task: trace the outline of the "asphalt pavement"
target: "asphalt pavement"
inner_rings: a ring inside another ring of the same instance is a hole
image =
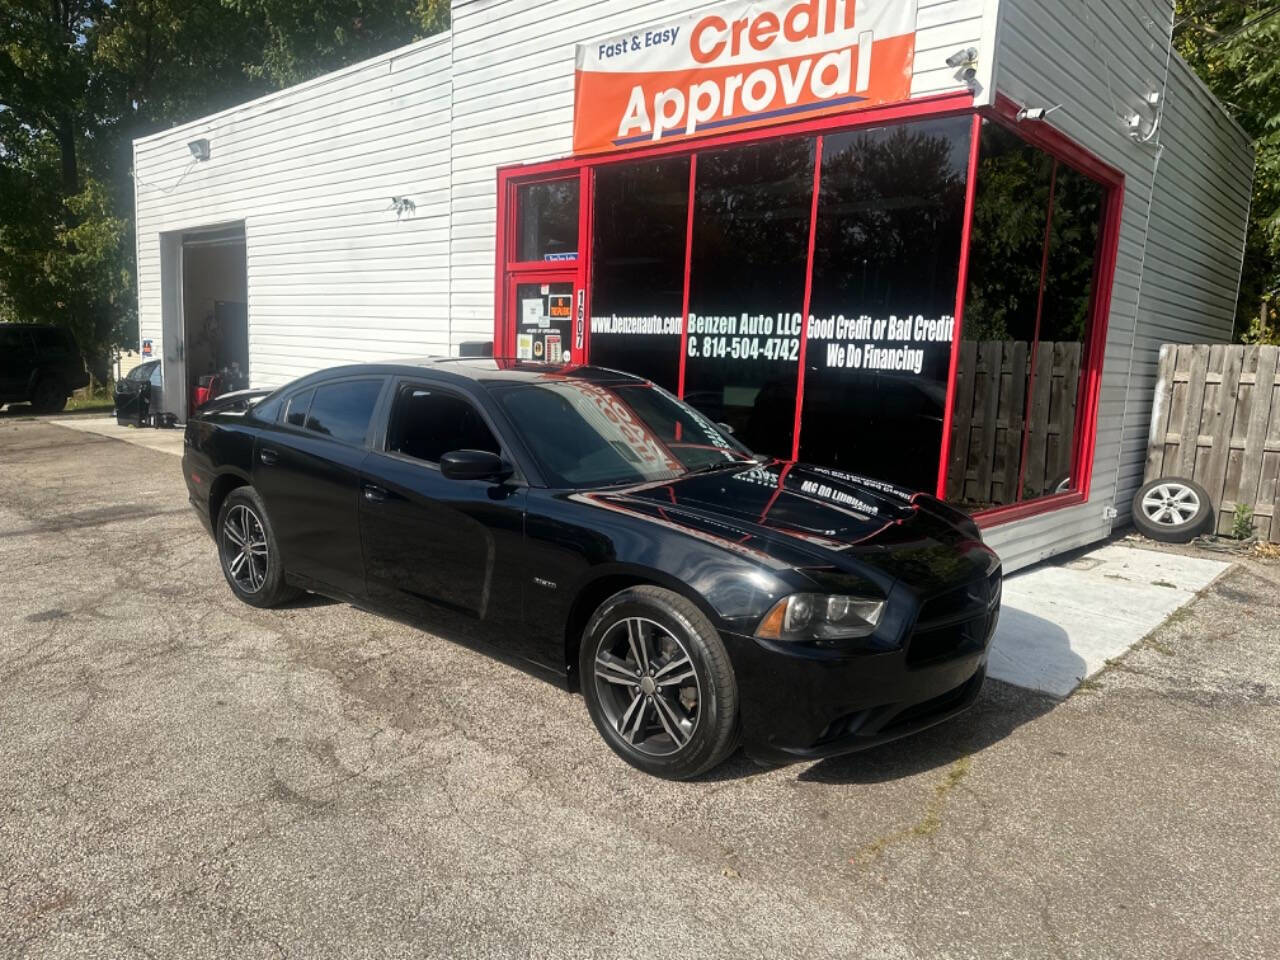
[[[497,658],[453,627],[448,637],[314,597],[279,611],[241,606],[224,586],[213,545],[189,505],[174,456],[35,419],[0,418],[0,955],[7,957],[495,957],[1276,958],[1280,942],[1280,564],[1243,561],[1155,633],[1064,702],[990,681],[974,711],[954,723],[856,757],[764,771],[739,756],[699,782],[673,785],[623,766],[597,737],[580,699]]]

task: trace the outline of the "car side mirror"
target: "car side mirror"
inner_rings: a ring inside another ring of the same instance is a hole
[[[514,469],[499,456],[489,451],[467,450],[459,450],[443,454],[440,463],[441,474],[446,478],[453,480],[483,480],[504,481],[514,473]]]

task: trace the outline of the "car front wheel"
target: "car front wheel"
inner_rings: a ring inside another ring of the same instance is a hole
[[[233,490],[225,499],[220,509],[216,529],[221,567],[228,584],[239,599],[251,605],[265,608],[275,606],[293,597],[298,591],[287,585],[276,539],[261,499],[253,488],[245,486]]]
[[[651,775],[678,780],[697,776],[722,762],[735,747],[737,727],[737,689],[732,667],[720,636],[695,604],[675,592],[652,586],[637,586],[614,595],[599,608],[585,630],[580,656],[581,684],[592,720],[609,746],[627,762]]]

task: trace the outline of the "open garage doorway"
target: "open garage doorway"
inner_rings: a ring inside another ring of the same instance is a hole
[[[188,415],[219,394],[249,387],[249,361],[245,230],[242,223],[214,229],[184,232],[181,243],[181,312],[183,323],[182,373],[180,378],[167,378],[166,389],[180,389],[183,414]]]

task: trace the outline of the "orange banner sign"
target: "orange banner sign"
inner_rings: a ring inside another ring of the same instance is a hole
[[[573,151],[577,154],[603,153],[649,142],[668,141],[898,102],[909,99],[914,60],[917,0],[769,0],[751,3],[735,3],[603,41],[577,46]]]

